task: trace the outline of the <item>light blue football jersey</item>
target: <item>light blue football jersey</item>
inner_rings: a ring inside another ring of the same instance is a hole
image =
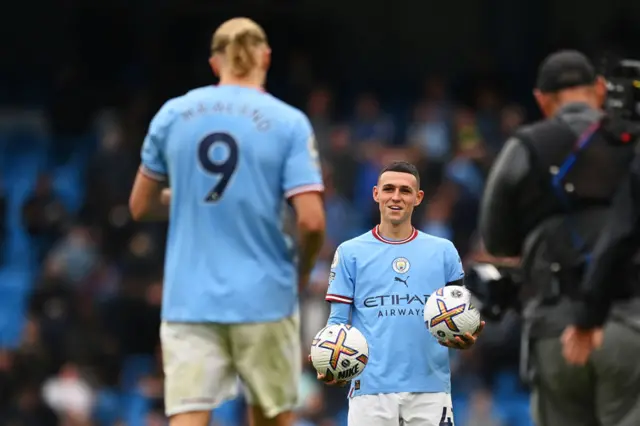
[[[308,119],[302,112],[260,90],[231,85],[200,87],[165,103],[153,119],[143,145],[141,171],[151,178],[168,179],[172,194],[165,266],[162,317],[165,321],[235,323],[275,321],[290,315],[297,309],[297,272],[294,247],[283,229],[285,199],[303,192],[324,190],[313,133]]]
[[[388,240],[379,235],[377,226],[374,230],[341,244],[338,248],[331,266],[330,281],[326,300],[333,303],[351,304],[351,324],[363,333],[369,344],[369,361],[361,375],[351,383],[351,396],[369,394],[408,392],[424,393],[451,392],[450,377],[449,350],[439,344],[426,328],[423,317],[426,300],[436,289],[464,278],[464,273],[458,252],[450,241],[423,233],[415,230],[408,239],[401,241]],[[329,323],[341,321],[331,316]]]

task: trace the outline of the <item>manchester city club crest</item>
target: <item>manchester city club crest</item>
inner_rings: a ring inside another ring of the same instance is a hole
[[[404,274],[408,272],[410,268],[410,263],[407,258],[399,257],[394,260],[392,264],[392,267],[395,272],[399,274]]]

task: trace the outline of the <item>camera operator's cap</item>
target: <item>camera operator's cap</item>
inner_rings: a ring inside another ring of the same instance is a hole
[[[564,50],[549,55],[542,63],[539,69],[537,79],[536,88],[542,92],[557,92],[561,90],[573,87],[589,85],[593,84],[597,80],[597,75],[594,67],[588,58],[580,52],[573,50]]]

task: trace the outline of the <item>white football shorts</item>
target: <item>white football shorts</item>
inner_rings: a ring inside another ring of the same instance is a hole
[[[266,417],[271,418],[281,413],[294,409],[298,401],[298,384],[301,371],[301,347],[299,327],[299,316],[296,314],[280,321],[264,323],[228,324],[202,323],[182,323],[162,322],[160,331],[165,379],[165,411],[167,416],[194,411],[208,411],[237,396],[239,376],[244,386],[248,403],[261,407]]]
[[[348,426],[354,426],[454,426],[451,395],[447,393],[414,393],[405,392],[399,393],[364,395],[356,396],[349,399]]]

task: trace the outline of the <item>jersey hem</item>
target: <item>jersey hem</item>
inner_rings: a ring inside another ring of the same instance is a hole
[[[368,395],[388,394],[407,393],[444,393],[451,394],[451,389],[437,389],[429,388],[431,389],[406,388],[388,391],[389,390],[374,390],[364,391],[361,389],[355,391],[352,387],[349,393],[350,397],[354,397]]]
[[[324,184],[307,184],[292,188],[285,192],[285,198],[289,199],[297,195],[310,192],[324,192]]]
[[[141,165],[139,169],[140,172],[147,177],[153,180],[154,180],[162,182],[167,180],[167,175],[151,170],[151,169],[144,165]]]
[[[293,312],[286,314],[273,317],[267,317],[259,319],[243,320],[239,320],[235,321],[231,320],[207,318],[209,319],[201,318],[197,319],[181,317],[161,316],[161,321],[165,323],[180,324],[253,324],[272,323],[276,323],[297,314],[295,309]]]

